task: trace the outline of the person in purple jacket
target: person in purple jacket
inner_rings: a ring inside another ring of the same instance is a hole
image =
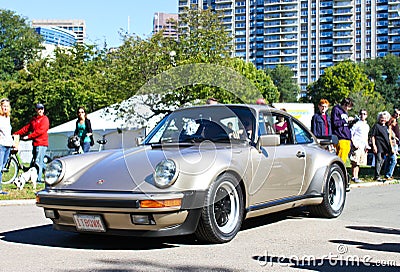
[[[339,140],[338,144],[336,146],[336,152],[338,156],[342,159],[345,164],[351,149],[351,133],[349,125],[349,122],[353,122],[354,118],[348,116],[348,111],[352,109],[353,105],[353,102],[351,98],[344,98],[341,103],[336,105],[332,108],[331,115],[332,134],[337,136]]]

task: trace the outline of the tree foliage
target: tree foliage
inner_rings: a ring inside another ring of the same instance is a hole
[[[25,18],[21,17],[14,12],[9,10],[0,9],[0,80],[9,79],[20,70],[23,69],[25,64],[29,63],[37,58],[37,54],[41,48],[41,36],[39,35],[30,27]]]
[[[351,96],[351,94],[361,92],[365,95],[372,94],[374,85],[368,78],[360,66],[349,60],[347,60],[339,63],[334,66],[329,67],[324,70],[324,74],[316,81],[308,86],[307,90],[309,100],[315,104],[317,104],[321,98],[325,98],[332,104],[340,102],[343,98]]]
[[[20,70],[15,81],[7,81],[2,84],[4,94],[10,98],[13,109],[12,119],[13,127],[17,129],[26,123],[34,113],[33,105],[39,102],[44,103],[46,113],[49,117],[52,127],[72,119],[76,118],[76,110],[78,106],[84,106],[90,112],[109,105],[118,101],[118,93],[108,91],[104,82],[106,82],[104,70],[105,71],[104,52],[94,50],[94,47],[80,45],[69,49],[56,49],[54,58],[51,57],[45,58],[28,65],[26,69]]]
[[[272,78],[273,83],[277,88],[280,95],[279,98],[279,102],[297,102],[300,91],[299,87],[293,78],[294,74],[292,70],[288,66],[282,65],[278,65],[273,69],[266,69],[266,73]]]
[[[400,71],[400,57],[390,54],[382,58],[370,59],[361,64],[366,74],[369,78],[375,82],[375,91],[381,94],[382,97],[388,102],[399,106],[400,96],[400,77],[399,79]]]
[[[270,76],[263,71],[262,70],[258,70],[254,64],[250,62],[245,62],[244,60],[235,58],[235,59],[228,60],[228,66],[232,67],[235,71],[242,75],[248,80],[255,86],[258,93],[248,98],[242,99],[243,102],[250,103],[254,104],[256,99],[260,98],[259,93],[265,99],[267,103],[271,104],[279,101],[279,91]],[[222,101],[227,103],[232,102],[240,102],[238,101]],[[258,96],[259,97],[253,97]]]
[[[358,115],[361,109],[367,110],[368,114],[367,121],[371,128],[376,122],[378,113],[390,109],[392,106],[392,104],[386,102],[383,98],[379,92],[373,92],[367,95],[362,92],[355,92],[357,93],[352,93],[350,97],[353,99],[354,105],[352,109],[349,113],[351,115]]]

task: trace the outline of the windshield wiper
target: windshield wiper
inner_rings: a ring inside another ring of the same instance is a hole
[[[191,142],[164,142],[162,143],[152,143],[151,146],[153,148],[171,147],[177,147],[175,146],[182,147],[187,147],[192,146],[195,144]]]

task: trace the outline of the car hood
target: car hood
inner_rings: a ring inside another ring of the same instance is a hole
[[[104,152],[98,152],[97,156],[92,154],[68,157],[64,159],[65,173],[63,181],[55,186],[56,189],[79,190],[135,191],[142,192],[150,192],[167,191],[164,189],[160,189],[154,185],[153,176],[154,170],[157,164],[166,158],[174,160],[179,170],[179,175],[185,175],[185,173],[203,172],[209,170],[221,158],[229,162],[232,156],[232,149],[225,145],[216,145],[212,144],[197,144],[192,146],[182,147],[175,146],[175,147],[152,148],[151,146],[141,146],[136,148],[125,150],[119,150]]]

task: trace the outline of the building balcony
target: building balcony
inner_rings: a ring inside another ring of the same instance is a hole
[[[336,8],[352,7],[353,6],[351,1],[333,1],[333,7]]]
[[[333,18],[333,23],[347,23],[352,22],[352,18],[349,16],[350,17],[345,17],[337,16]]]
[[[265,1],[264,2],[264,6],[274,6],[280,3],[282,1],[278,0],[267,0]]]

